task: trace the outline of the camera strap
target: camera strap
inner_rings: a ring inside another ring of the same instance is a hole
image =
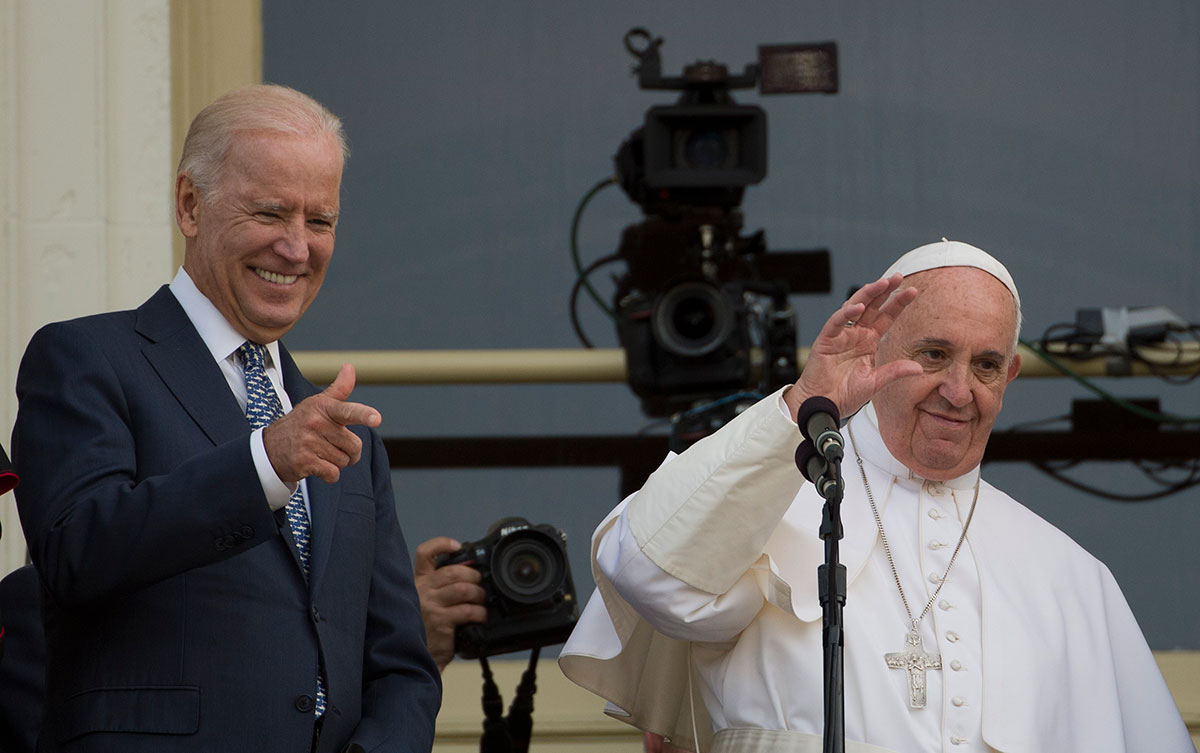
[[[541,648],[534,647],[531,651],[529,664],[523,674],[506,717],[502,716],[503,702],[486,657],[480,657],[483,674],[483,687],[482,704],[484,715],[480,753],[527,753],[532,732],[533,695],[536,691],[536,668]]]

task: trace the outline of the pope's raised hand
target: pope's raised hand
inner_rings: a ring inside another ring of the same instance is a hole
[[[379,412],[367,405],[347,401],[355,385],[355,373],[351,364],[343,364],[337,376],[327,389],[300,402],[288,413],[267,426],[263,432],[264,447],[275,472],[284,483],[293,484],[306,477],[314,476],[330,483],[337,482],[341,469],[359,461],[363,444],[358,436],[345,427],[353,425],[378,426],[382,420]]]
[[[794,386],[785,393],[784,398],[794,418],[800,406],[807,398],[820,395],[827,397],[836,404],[842,417],[847,417],[861,408],[881,387],[899,378],[919,374],[921,370],[919,365],[909,360],[897,360],[884,364],[876,364],[876,351],[882,338],[900,314],[918,296],[915,288],[900,289],[902,275],[896,274],[889,278],[882,278],[859,289],[829,318],[813,343],[802,374]]]

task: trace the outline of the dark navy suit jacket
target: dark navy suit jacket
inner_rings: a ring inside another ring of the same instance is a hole
[[[49,325],[35,334],[22,361],[17,382],[19,405],[11,452],[22,477],[17,503],[34,564],[42,577],[48,659],[47,702],[38,751],[308,751],[312,741],[316,666],[323,665],[328,699],[319,750],[323,753],[357,742],[365,751],[429,751],[440,700],[440,677],[427,651],[407,549],[398,525],[387,458],[377,433],[353,426],[364,443],[362,458],[331,485],[311,477],[307,482],[312,519],[311,585],[305,581],[287,523],[268,507],[251,458],[248,424],[219,368],[169,289],[164,287],[140,308]],[[282,350],[284,386],[294,404],[316,392]]]
[[[3,653],[0,657],[0,753],[32,753],[41,723],[44,691],[45,643],[42,624],[37,573],[31,565],[25,565],[0,579],[0,621],[4,629]]]

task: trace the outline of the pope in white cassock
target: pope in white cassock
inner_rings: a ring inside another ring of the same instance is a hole
[[[559,660],[566,676],[608,700],[609,713],[686,748],[714,751],[820,752],[824,721],[822,623],[816,574],[825,552],[818,532],[824,503],[795,467],[797,409],[809,396],[827,396],[848,417],[841,559],[847,570],[844,698],[847,751],[1155,752],[1194,751],[1189,735],[1129,607],[1107,568],[1058,530],[980,478],[979,466],[1006,388],[1019,371],[1020,300],[1012,277],[999,261],[971,245],[943,240],[903,255],[881,279],[858,290],[822,327],[798,383],[764,399],[711,436],[665,461],[640,490],[612,511],[592,537],[593,573],[598,587]]]

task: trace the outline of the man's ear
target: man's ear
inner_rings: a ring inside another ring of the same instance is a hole
[[[1022,361],[1020,353],[1016,353],[1011,360],[1008,369],[1006,384],[1012,382],[1017,376],[1019,374]]]
[[[183,235],[187,238],[195,237],[198,232],[198,219],[200,208],[203,203],[196,187],[188,175],[181,173],[177,175],[175,189],[175,207],[176,221]]]

